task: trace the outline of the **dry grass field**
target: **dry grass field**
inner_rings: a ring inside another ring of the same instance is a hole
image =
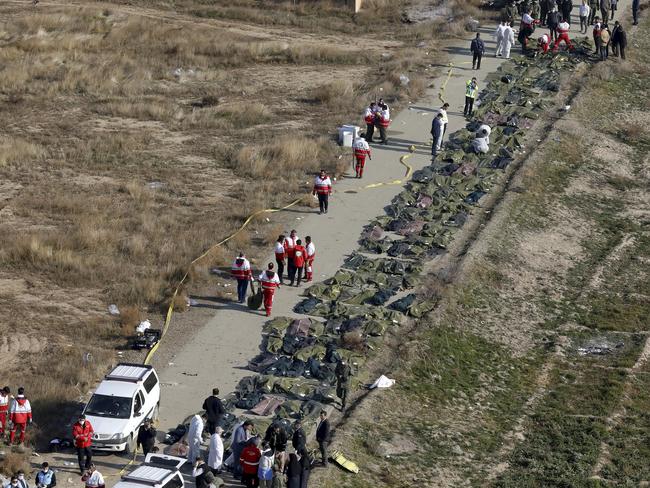
[[[405,0],[367,0],[364,10],[356,16],[338,9],[335,2],[205,1],[64,2],[43,0],[36,8],[29,2],[9,0],[0,4],[0,303],[4,316],[0,322],[2,382],[13,386],[24,385],[34,404],[36,422],[49,432],[72,403],[80,399],[115,357],[115,348],[124,346],[138,319],[163,305],[172,285],[193,258],[238,227],[244,218],[255,210],[283,204],[305,193],[314,172],[322,166],[336,174],[342,170],[339,150],[332,140],[336,124],[360,121],[361,108],[379,92],[395,108],[423,94],[433,69],[423,69],[439,58],[440,39],[463,31],[444,19],[414,25],[404,21]],[[278,230],[277,225],[254,222],[254,233],[239,235],[224,251],[224,256],[239,248],[261,249]],[[123,311],[121,322],[110,317],[105,310],[113,302]],[[402,72],[412,81],[406,88],[398,81]],[[474,11],[463,3],[458,16]],[[207,266],[223,264],[217,255]]]

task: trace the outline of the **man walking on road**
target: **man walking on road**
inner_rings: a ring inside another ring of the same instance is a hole
[[[506,27],[504,30],[503,49],[503,53],[506,59],[510,59],[510,53],[511,49],[514,44],[514,32],[510,24],[506,22]]]
[[[77,452],[77,456],[80,473],[83,476],[84,471],[89,469],[92,463],[92,436],[94,432],[93,428],[90,422],[86,420],[85,414],[78,417],[78,421],[73,425],[72,432],[73,441]]]
[[[271,313],[275,291],[280,288],[280,281],[273,269],[274,267],[273,263],[269,263],[267,270],[261,273],[259,277],[259,280],[261,284],[266,314],[267,318]]]
[[[476,77],[473,77],[471,80],[467,81],[466,86],[465,98],[464,115],[471,117],[473,113],[473,108],[474,102],[478,93],[478,83]]]
[[[203,403],[202,408],[205,410],[207,418],[207,428],[209,434],[213,434],[220,425],[222,421],[223,417],[226,412],[221,400],[218,396],[219,392],[219,388],[213,388],[212,395],[206,398]]]
[[[481,60],[485,50],[484,42],[480,37],[480,33],[477,33],[475,39],[473,39],[471,43],[470,50],[473,56],[472,65],[472,69],[480,69],[481,64]]]
[[[319,175],[315,179],[313,189],[313,195],[318,195],[319,207],[320,209],[319,214],[328,213],[328,199],[332,192],[332,184],[331,180],[324,169],[321,169]]]
[[[362,137],[358,137],[353,144],[353,154],[355,161],[355,168],[356,178],[362,178],[365,164],[366,157],[371,160],[371,153],[370,148],[367,141]]]
[[[327,413],[325,410],[321,410],[320,415],[320,421],[317,427],[316,434],[316,439],[319,445],[319,449],[321,454],[322,465],[326,467],[328,466],[328,456],[327,449],[330,439],[330,424],[327,418]]]
[[[238,303],[244,303],[249,281],[252,281],[252,273],[250,264],[243,252],[240,252],[238,257],[234,261],[231,268],[231,274],[237,281]]]
[[[152,451],[155,445],[156,437],[156,430],[152,424],[151,419],[144,419],[143,426],[139,429],[137,437],[137,446],[141,446],[143,453],[145,457]]]
[[[439,112],[434,118],[432,122],[431,134],[432,136],[432,158],[436,157],[438,152],[441,148],[444,128],[444,124],[442,120],[442,114]]]

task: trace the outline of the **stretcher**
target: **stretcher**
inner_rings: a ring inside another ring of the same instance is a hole
[[[358,466],[353,462],[344,457],[342,453],[338,450],[332,452],[331,458],[333,462],[340,466],[344,469],[355,474],[358,474],[359,470]]]

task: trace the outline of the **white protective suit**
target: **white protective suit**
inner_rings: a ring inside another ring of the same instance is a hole
[[[200,456],[200,452],[202,440],[202,435],[204,427],[204,422],[200,415],[196,414],[191,419],[187,437],[188,447],[188,451],[187,458],[189,462],[193,464],[195,462],[196,458]]]
[[[209,447],[208,463],[209,467],[215,470],[221,469],[223,461],[223,457],[224,449],[223,442],[219,433],[215,433],[211,435]]]
[[[488,125],[484,124],[479,127],[476,133],[476,136],[471,145],[475,153],[480,154],[486,154],[489,150],[489,137],[491,133],[491,129]]]
[[[515,40],[514,32],[511,26],[507,25],[504,30],[503,49],[503,53],[506,59],[510,59],[510,50],[514,44]]]
[[[506,28],[505,23],[501,23],[497,28],[494,35],[496,42],[496,46],[495,57],[502,55],[503,44]]]

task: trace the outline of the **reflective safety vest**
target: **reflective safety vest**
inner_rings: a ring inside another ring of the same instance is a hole
[[[319,174],[315,179],[314,184],[313,191],[320,195],[327,195],[331,194],[332,188],[332,184],[330,179],[327,175],[325,178],[321,178]]]
[[[466,96],[470,98],[476,98],[477,93],[478,89],[478,84],[474,85],[471,80],[469,80],[466,85]]]
[[[249,261],[245,258],[237,258],[233,263],[231,270],[231,274],[236,280],[250,279],[252,275]]]
[[[286,257],[291,258],[293,258],[296,242],[298,238],[297,236],[292,238],[291,236],[287,237],[286,237],[283,244],[285,252]]]
[[[274,250],[276,260],[282,261],[285,259],[286,253],[283,243],[276,242]]]
[[[274,290],[281,285],[278,277],[276,273],[272,271],[263,271],[259,278],[263,290]],[[268,274],[271,273],[271,275]]]
[[[375,114],[372,109],[368,107],[368,108],[365,109],[364,116],[364,120],[366,123],[371,125],[374,124],[375,118]]]

